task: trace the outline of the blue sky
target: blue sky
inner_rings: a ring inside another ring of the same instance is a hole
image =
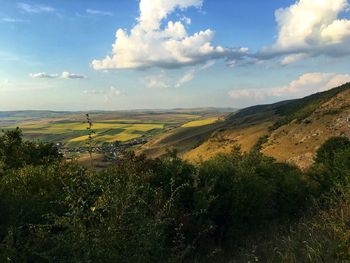
[[[345,0],[302,0],[298,1],[254,0],[102,0],[74,0],[28,1],[0,0],[0,110],[42,109],[55,110],[88,110],[99,109],[108,110],[213,106],[218,107],[240,107],[300,97],[349,82],[350,26],[349,3]]]

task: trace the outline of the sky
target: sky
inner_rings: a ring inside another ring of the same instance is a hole
[[[148,0],[0,0],[0,110],[113,110],[208,107],[228,107],[239,108],[301,97],[335,87],[350,81],[350,3],[345,0]]]

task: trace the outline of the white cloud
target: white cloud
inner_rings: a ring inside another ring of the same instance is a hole
[[[68,72],[63,72],[61,77],[64,79],[85,79],[86,77],[86,76],[78,74],[76,74]]]
[[[188,70],[185,71],[182,76],[177,79],[167,71],[165,70],[161,70],[159,74],[154,75],[150,75],[143,79],[144,82],[147,88],[154,89],[165,89],[175,87],[175,88],[179,88],[183,86],[189,82],[192,81],[196,74],[197,74],[211,67],[215,64],[215,61],[208,61],[207,63],[201,66],[198,66],[192,67]]]
[[[198,68],[193,68],[189,70],[179,79],[175,85],[176,88],[182,87],[184,85],[189,82],[194,78],[196,74],[213,66],[216,63],[213,61],[208,61],[206,64]]]
[[[304,59],[308,57],[308,55],[304,53],[298,53],[300,54],[295,54],[289,55],[283,58],[281,62],[282,65],[286,65],[291,64]]]
[[[322,38],[326,39],[332,43],[338,44],[350,39],[350,20],[343,19],[341,20],[336,20],[331,24],[324,29],[321,33]]]
[[[59,75],[57,74],[48,74],[44,72],[41,72],[37,73],[32,73],[28,75],[32,78],[48,79],[54,79],[59,77]]]
[[[86,13],[90,15],[96,15],[109,16],[113,16],[113,13],[111,12],[104,11],[100,10],[90,9],[86,9]]]
[[[65,79],[85,79],[86,77],[86,76],[78,74],[74,74],[69,72],[64,72],[60,75],[55,73],[56,74],[49,74],[44,72],[41,72],[37,73],[32,73],[28,75],[32,78],[47,79],[56,79],[60,78]]]
[[[164,72],[161,72],[160,74],[152,76],[149,76],[145,78],[146,87],[152,89],[163,89],[168,88],[171,86],[168,78]]]
[[[219,46],[213,46],[211,43],[214,37],[215,33],[209,29],[188,35],[184,25],[191,22],[188,18],[184,19],[180,17],[180,21],[170,21],[163,27],[166,18],[177,9],[183,10],[192,7],[200,8],[202,4],[203,0],[140,0],[139,6],[140,10],[140,14],[137,20],[137,24],[128,32],[123,29],[118,29],[116,33],[116,40],[113,46],[112,54],[104,59],[92,61],[92,67],[97,70],[112,69],[138,69],[155,67],[166,68],[178,68],[190,65],[203,64],[209,60],[218,59],[224,59],[228,60],[237,59],[241,59],[247,55],[247,50],[226,48]]]
[[[350,82],[350,74],[322,73],[307,73],[302,75],[296,80],[292,81],[290,84],[283,86],[268,88],[239,89],[236,89],[229,92],[229,96],[237,103],[246,103],[250,104],[261,103],[265,102],[269,99],[274,99],[278,98],[279,100],[284,99],[298,98],[306,96],[311,94],[328,90],[341,85],[345,83]]]
[[[185,24],[190,25],[191,25],[192,21],[191,18],[184,16],[182,16],[181,18],[181,22],[182,20]]]
[[[177,82],[175,86],[176,87],[178,88],[189,82],[194,78],[196,71],[195,69],[190,69],[192,70],[187,71]]]
[[[257,56],[263,58],[272,58],[278,56],[285,56],[282,60],[282,64],[286,65],[308,57],[323,55],[334,56],[350,55],[350,20],[346,19],[340,19],[340,15],[348,10],[349,6],[347,0],[301,0],[286,8],[278,9],[275,13],[279,31],[276,43],[272,46],[263,49]]]
[[[47,13],[51,13],[55,11],[55,8],[51,7],[52,6],[40,5],[33,5],[25,3],[17,3],[17,7],[23,12],[31,14]]]

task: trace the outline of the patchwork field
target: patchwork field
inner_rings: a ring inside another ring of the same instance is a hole
[[[102,145],[103,143],[124,142],[140,138],[149,138],[178,127],[182,127],[186,128],[203,126],[214,123],[225,113],[219,111],[207,110],[190,110],[186,111],[182,110],[165,111],[125,112],[97,112],[89,114],[94,124],[92,128],[94,132],[93,138],[96,145]],[[6,113],[2,112],[0,115],[0,128],[5,130],[20,127],[24,134],[25,138],[39,140],[47,142],[62,143],[67,147],[78,147],[86,145],[86,141],[88,137],[87,125],[84,112],[73,113],[65,112],[56,113],[52,112],[12,112]]]

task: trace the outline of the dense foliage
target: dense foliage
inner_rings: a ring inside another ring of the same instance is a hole
[[[278,163],[273,159],[262,155],[257,148],[248,153],[241,153],[238,147],[230,155],[219,155],[197,166],[189,164],[177,157],[175,153],[164,159],[152,160],[130,154],[118,160],[108,170],[94,171],[83,168],[76,163],[64,161],[52,145],[23,141],[19,130],[4,133],[0,140],[0,158],[1,162],[0,177],[0,262],[204,262],[223,261],[234,256],[248,241],[252,240],[272,225],[284,225],[297,220],[311,207],[314,199],[323,199],[340,184],[347,185],[350,174],[350,158],[349,139],[333,139],[320,148],[314,167],[306,174],[291,165]]]
[[[0,169],[15,169],[24,167],[26,165],[42,165],[58,161],[63,157],[58,152],[56,147],[52,144],[39,142],[25,141],[22,138],[22,134],[21,129],[17,128],[14,130],[9,130],[2,133],[4,133],[0,138]]]

